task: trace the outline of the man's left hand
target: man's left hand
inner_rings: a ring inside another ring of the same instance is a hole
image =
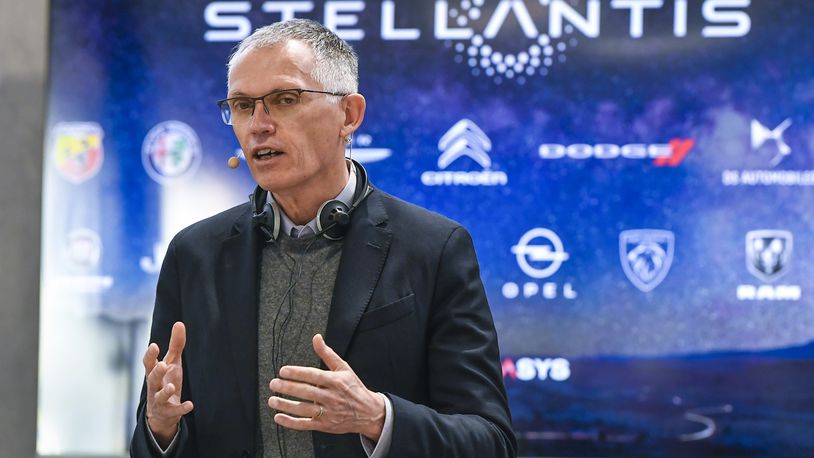
[[[285,366],[280,369],[279,377],[272,380],[269,385],[273,393],[289,396],[303,400],[297,401],[275,396],[270,397],[268,401],[269,407],[278,411],[274,416],[274,421],[284,427],[297,430],[312,430],[335,434],[358,433],[377,443],[384,425],[385,413],[385,402],[381,395],[367,389],[349,365],[327,345],[320,334],[316,334],[312,340],[314,351],[330,370],[296,366]]]

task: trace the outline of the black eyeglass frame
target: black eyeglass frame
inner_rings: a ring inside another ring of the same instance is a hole
[[[232,125],[231,118],[231,109],[228,105],[229,101],[239,99],[252,101],[252,110],[250,116],[253,116],[257,101],[261,101],[265,112],[269,114],[269,110],[264,98],[277,94],[288,92],[296,92],[299,98],[304,92],[322,94],[341,97],[349,95],[349,93],[334,92],[299,88],[290,88],[286,89],[276,89],[264,95],[256,97],[244,96],[239,96],[218,100],[217,104],[220,109],[223,122],[228,125]],[[227,121],[227,112],[229,110],[229,120]]]

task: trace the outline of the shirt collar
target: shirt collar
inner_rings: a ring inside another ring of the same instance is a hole
[[[316,217],[304,225],[296,225],[280,207],[281,221],[281,231],[293,238],[302,238],[315,235],[318,231]],[[357,180],[357,171],[355,166],[351,163],[348,181],[343,189],[334,199],[339,200],[351,208],[355,192]],[[271,193],[267,192],[267,198],[269,203],[275,202]]]

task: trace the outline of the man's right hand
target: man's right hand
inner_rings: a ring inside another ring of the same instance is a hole
[[[167,353],[162,361],[158,361],[159,349],[157,344],[151,343],[145,353],[143,360],[146,375],[147,393],[146,416],[148,426],[159,445],[163,448],[168,447],[176,434],[181,417],[194,409],[191,401],[180,402],[183,379],[182,354],[186,341],[185,325],[181,322],[176,322],[173,326]]]

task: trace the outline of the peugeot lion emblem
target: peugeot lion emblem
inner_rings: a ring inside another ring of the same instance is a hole
[[[644,229],[622,231],[619,236],[619,242],[620,258],[624,273],[634,286],[643,292],[649,292],[658,286],[666,277],[673,261],[675,240],[674,233],[666,230]]]

